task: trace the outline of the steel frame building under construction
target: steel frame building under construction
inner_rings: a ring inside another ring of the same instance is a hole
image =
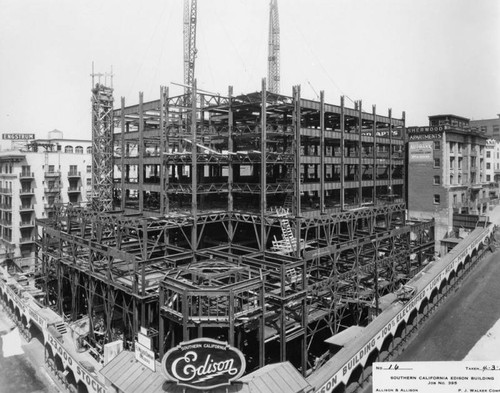
[[[195,82],[189,94],[170,98],[168,88],[160,88],[160,99],[145,103],[141,92],[138,105],[126,106],[123,98],[119,109],[112,110],[112,90],[99,84],[93,91],[94,196],[92,206],[58,206],[49,218],[38,220],[39,236],[37,242],[47,304],[73,322],[88,317],[89,332],[81,344],[93,346],[100,354],[104,344],[120,339],[132,346],[141,327],[146,329],[160,358],[168,349],[182,341],[200,337],[217,338],[235,346],[245,354],[248,372],[269,363],[289,360],[305,375],[331,356],[323,340],[353,324],[365,325],[383,309],[378,298],[399,288],[431,259],[434,251],[433,222],[411,222],[406,219],[405,192],[405,120],[377,114],[375,108],[364,113],[361,101],[348,109],[342,96],[340,105],[326,104],[322,93],[318,102],[301,98],[299,86],[294,88],[291,97],[268,92],[264,80],[260,92],[235,96],[229,87],[227,97],[198,91]]]

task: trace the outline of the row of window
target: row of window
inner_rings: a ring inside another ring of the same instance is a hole
[[[434,204],[440,204],[440,194],[434,194],[433,198],[434,202]],[[465,194],[466,193],[462,193],[461,196],[461,203],[463,203],[466,201]],[[457,200],[458,198],[456,194],[454,194],[453,197],[453,203],[456,204],[457,204]],[[483,198],[486,198],[486,191],[483,190]]]
[[[13,168],[12,164],[6,164],[4,165],[0,165],[0,173],[11,174],[13,173]],[[22,174],[30,174],[31,172],[31,166],[27,165],[22,165],[21,170]],[[70,165],[69,168],[69,172],[73,173],[77,173],[78,169],[77,170],[77,165]],[[47,171],[50,172],[55,172],[55,165],[48,165]],[[87,173],[91,173],[91,165],[87,165],[86,169]],[[42,167],[45,168],[45,165]]]
[[[450,142],[450,153],[454,153],[456,152],[461,155],[464,148],[465,147],[463,143],[457,142]],[[477,150],[477,145],[470,145],[470,151],[472,152],[476,152]],[[479,146],[479,155],[483,155],[484,150],[484,146]],[[489,157],[488,153],[486,157]]]
[[[42,185],[46,185],[47,187],[45,188],[51,189],[58,188],[62,186],[62,183],[59,181],[42,181]],[[78,185],[78,181],[74,181],[74,182],[70,180],[69,187],[72,188],[76,187]],[[86,177],[86,185],[90,187],[92,180],[89,176],[87,179]],[[1,180],[0,182],[0,189],[1,187]]]
[[[491,151],[487,151],[486,154],[486,158],[492,158]],[[500,152],[498,151],[496,151],[496,160],[500,160]],[[494,151],[493,154],[495,153]],[[493,158],[495,158],[494,156]]]
[[[5,181],[5,183],[3,183],[0,179],[0,189],[11,190],[12,190],[12,181]]]
[[[66,153],[70,153],[83,154],[84,152],[84,148],[81,146],[76,146],[73,150],[73,147],[69,145],[66,145],[64,151]],[[92,154],[92,147],[90,146],[86,148],[87,155],[88,154]]]
[[[493,134],[500,134],[500,125],[494,125],[493,124],[492,129]],[[480,128],[481,132],[486,133],[488,128],[488,126],[481,126]]]
[[[78,172],[78,166],[76,165],[70,165],[69,168],[69,173],[77,174]],[[51,173],[57,172],[56,171],[55,165],[47,165],[47,169],[46,172]],[[22,173],[29,173],[30,171],[30,166],[23,166],[22,169]],[[92,165],[87,165],[86,167],[86,171],[87,173],[91,173],[92,169]],[[41,167],[43,168],[41,169],[45,169],[45,165]],[[58,170],[59,168],[60,170],[60,164],[59,166]]]
[[[459,184],[467,183],[467,178],[468,180],[467,174],[460,174],[456,177],[457,181],[455,184],[455,178],[454,174],[450,174],[450,185],[461,185]],[[436,174],[433,178],[433,184],[436,185],[441,185],[441,176]],[[488,182],[492,181],[490,173],[485,175],[486,182]],[[476,179],[475,175],[473,172],[471,175],[471,181],[474,183]],[[481,179],[483,175],[482,174],[478,177]]]
[[[0,173],[11,174],[13,169],[13,165],[11,164],[6,164],[4,165],[0,165]]]

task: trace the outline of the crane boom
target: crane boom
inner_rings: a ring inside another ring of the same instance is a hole
[[[271,0],[270,3],[269,26],[268,55],[268,81],[269,91],[278,94],[280,93],[280,33],[279,22],[278,5],[277,0]]]
[[[183,26],[184,50],[184,84],[188,87],[185,87],[185,93],[189,92],[194,80],[196,49],[196,35],[197,13],[197,0],[184,0],[184,22]]]

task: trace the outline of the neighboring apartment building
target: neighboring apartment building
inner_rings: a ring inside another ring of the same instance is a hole
[[[489,138],[495,139],[495,140],[500,142],[500,114],[498,114],[496,118],[491,119],[475,120],[470,120],[470,125],[471,129],[474,129],[485,134]]]
[[[436,218],[435,238],[442,242],[436,242],[436,250],[443,254],[447,252],[446,241],[441,241],[453,234],[459,234],[472,228],[481,220],[480,216],[487,215],[491,204],[496,203],[497,187],[492,176],[492,154],[496,149],[487,144],[487,136],[469,127],[469,119],[453,115],[429,116],[429,127],[407,127],[408,156],[408,208],[410,217],[421,218]],[[489,151],[490,158],[486,157]]]
[[[35,218],[49,217],[53,214],[54,204],[60,202],[65,203],[69,202],[74,203],[85,202],[87,198],[87,190],[91,191],[91,140],[64,139],[61,131],[53,130],[47,139],[37,139],[28,141],[20,148],[18,143],[15,149],[0,151],[0,262],[6,259],[13,259],[16,264],[24,270],[28,270],[34,265],[35,245]]]
[[[493,139],[488,139],[486,146],[486,181],[488,182],[492,181],[493,182],[498,183],[500,179],[500,142]],[[498,195],[498,189],[497,192]]]

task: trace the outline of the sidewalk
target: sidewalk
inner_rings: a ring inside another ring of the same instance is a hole
[[[500,360],[500,320],[498,320],[494,326],[483,336],[469,352],[463,360],[468,361],[483,360],[496,361]]]
[[[500,360],[500,318],[491,329],[480,339],[463,360]],[[496,225],[500,225],[500,205],[498,205],[488,213],[490,222]]]
[[[54,382],[48,374],[44,367],[44,346],[37,338],[33,338],[28,344],[21,335],[21,347],[24,354],[15,356],[5,357],[0,347],[0,393],[9,393],[13,392],[24,393],[52,393],[62,391]],[[16,325],[8,318],[8,316],[0,306],[0,330],[5,328],[10,330],[11,327]]]
[[[493,210],[489,211],[488,214],[487,214],[491,222],[496,225],[500,225],[500,205],[496,205]]]

